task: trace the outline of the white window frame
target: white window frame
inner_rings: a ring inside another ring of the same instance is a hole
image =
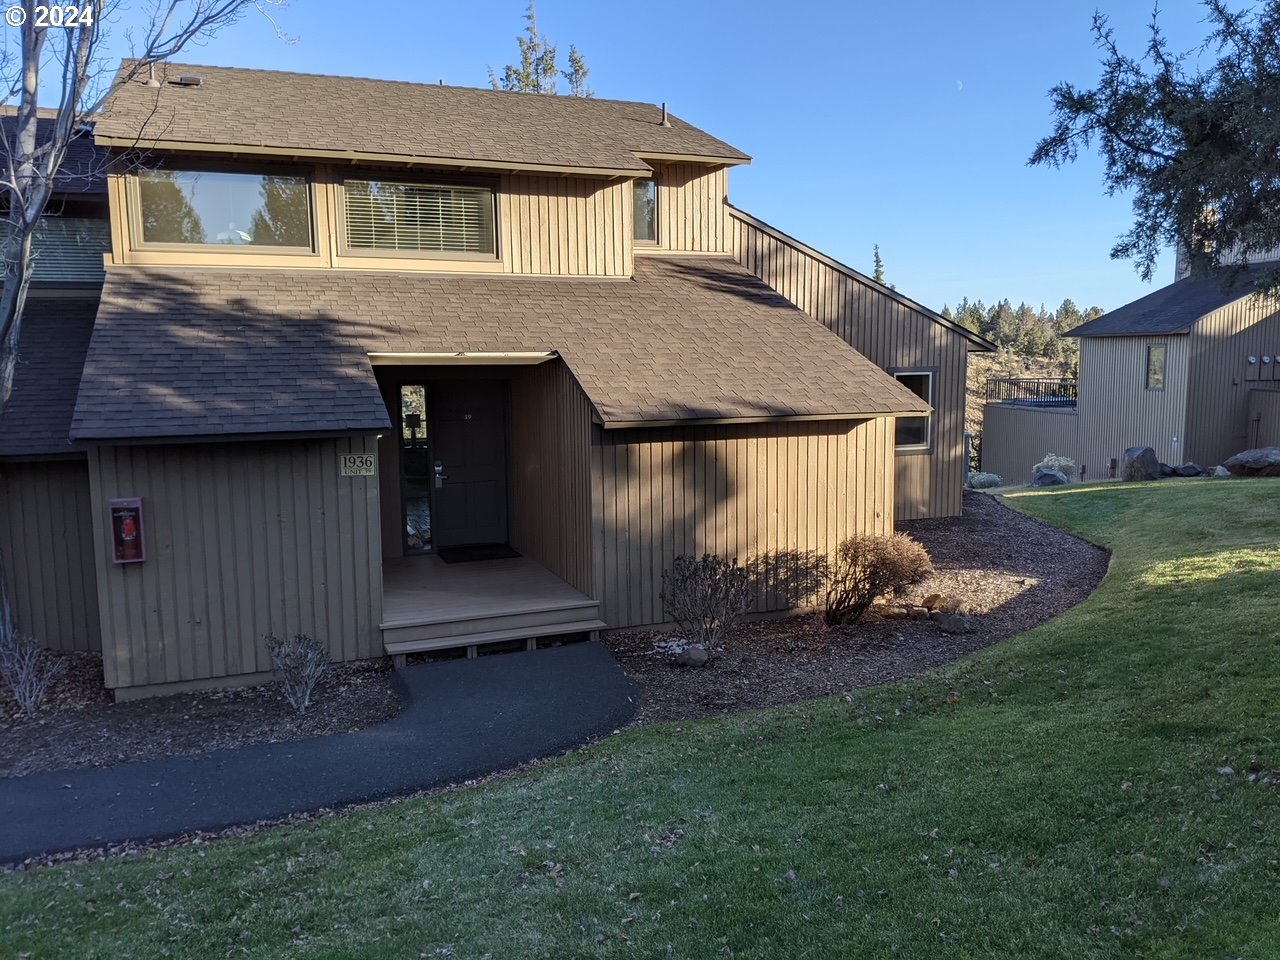
[[[905,452],[927,452],[932,451],[934,416],[934,403],[936,376],[935,371],[931,369],[904,369],[892,371],[892,376],[901,383],[902,377],[913,376],[922,376],[927,378],[928,388],[928,396],[923,398],[929,405],[931,409],[927,414],[912,415],[912,418],[919,417],[924,417],[926,421],[926,439],[924,444],[897,445],[895,435],[895,450]]]

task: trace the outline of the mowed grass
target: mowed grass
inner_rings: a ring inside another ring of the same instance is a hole
[[[1014,505],[1115,549],[1112,572],[1097,594],[1061,619],[923,680],[732,718],[640,729],[536,770],[482,787],[234,840],[103,862],[34,870],[0,878],[0,957],[481,957],[832,958],[1114,957],[1265,958],[1280,956],[1280,787],[1263,774],[1280,766],[1276,742],[1280,701],[1279,481],[1189,482],[1117,485],[1021,495]]]

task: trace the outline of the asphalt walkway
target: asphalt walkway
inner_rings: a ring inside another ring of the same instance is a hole
[[[543,650],[412,666],[395,674],[404,705],[399,715],[386,723],[360,732],[275,744],[262,744],[140,763],[0,779],[0,862],[133,840],[159,839],[283,817],[293,813],[368,801],[456,783],[564,751],[615,730],[634,715],[636,691],[606,647],[596,643],[581,643]]]

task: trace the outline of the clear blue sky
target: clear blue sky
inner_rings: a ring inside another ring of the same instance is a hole
[[[1124,48],[1137,52],[1145,40],[1151,5],[1133,0],[1006,0],[859,2],[653,0],[641,6],[596,0],[540,0],[539,26],[566,53],[571,41],[586,55],[596,96],[669,103],[673,112],[753,155],[752,165],[731,172],[731,199],[746,210],[858,269],[870,272],[873,244],[880,243],[888,280],[909,296],[937,309],[966,297],[1057,306],[1065,297],[1110,309],[1149,292],[1128,262],[1111,261],[1108,250],[1130,222],[1129,199],[1103,195],[1099,162],[1091,157],[1061,171],[1027,167],[1025,160],[1050,123],[1047,89],[1060,79],[1092,85],[1100,69],[1088,28],[1095,7],[1109,13]],[[487,68],[514,60],[525,0],[470,0],[465,2],[294,0],[276,19],[297,42],[285,45],[256,13],[181,59],[194,62],[485,86]],[[1194,46],[1203,35],[1203,9],[1191,0],[1175,0],[1161,16],[1178,48]],[[1171,253],[1161,260],[1155,283],[1172,281]]]

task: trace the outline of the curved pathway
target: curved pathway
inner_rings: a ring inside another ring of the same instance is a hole
[[[264,744],[113,767],[45,773],[0,780],[0,862],[134,840],[161,839],[415,792],[489,774],[537,758],[556,754],[618,729],[634,715],[637,692],[607,649],[594,641],[536,651],[420,665],[397,671],[396,678],[405,706],[395,719],[364,731],[278,744]]]

